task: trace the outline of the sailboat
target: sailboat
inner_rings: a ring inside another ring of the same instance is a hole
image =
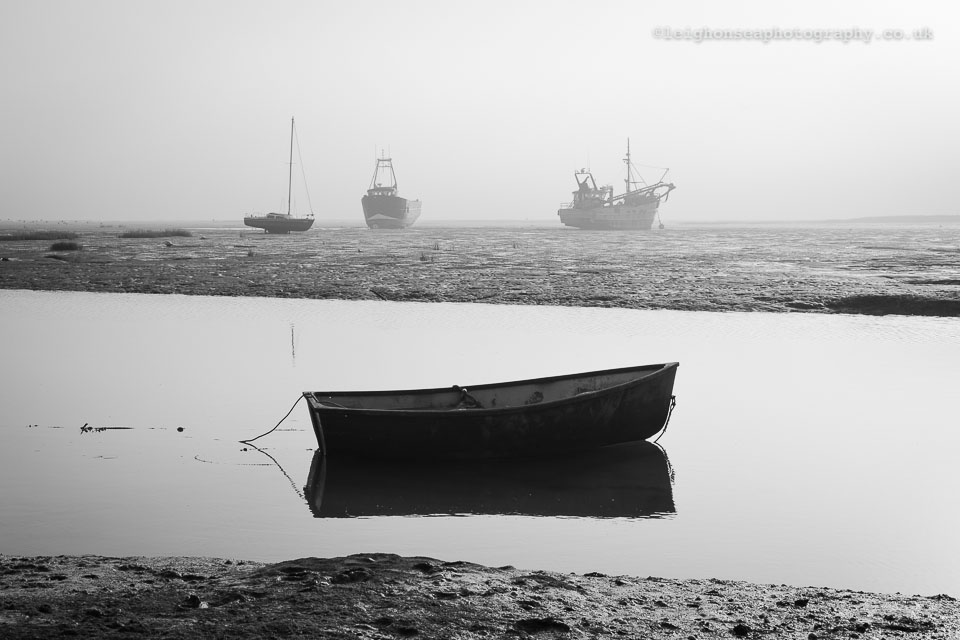
[[[314,221],[312,210],[310,215],[305,217],[294,217],[291,213],[292,175],[292,159],[294,139],[294,118],[291,118],[290,155],[289,163],[287,213],[272,212],[262,215],[252,214],[244,217],[244,224],[248,226],[263,229],[268,233],[281,234],[292,232],[302,232],[310,229]]]
[[[563,225],[584,229],[617,230],[649,230],[658,214],[661,201],[665,202],[675,185],[662,181],[669,170],[665,169],[663,174],[655,184],[649,185],[635,175],[635,169],[631,161],[630,144],[628,138],[625,162],[627,169],[624,194],[614,195],[612,186],[598,187],[592,173],[587,169],[576,170],[575,177],[578,187],[573,193],[574,200],[563,205],[557,212]]]

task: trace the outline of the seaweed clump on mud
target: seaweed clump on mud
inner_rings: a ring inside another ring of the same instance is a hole
[[[184,229],[169,229],[159,230],[140,229],[124,232],[119,235],[120,238],[134,238],[138,239],[149,238],[180,237],[192,237],[192,232]]]
[[[853,295],[826,302],[824,306],[836,312],[842,313],[872,315],[902,315],[956,317],[960,315],[960,297],[932,297],[910,294],[899,295]]]
[[[72,240],[78,237],[77,233],[66,231],[29,231],[24,232],[0,234],[0,241],[17,241],[40,240]]]
[[[713,580],[679,580],[521,570],[513,567],[492,568],[461,561],[445,562],[431,558],[374,553],[329,559],[307,558],[272,564],[204,558],[14,557],[0,556],[0,636],[7,638],[111,637],[250,638],[288,636],[343,638],[638,637],[654,639],[669,638],[791,637],[802,638],[898,637],[907,633],[912,640],[959,637],[960,610],[955,599],[945,595],[922,597]]]
[[[77,251],[82,250],[82,245],[76,242],[72,241],[59,241],[61,242],[56,242],[51,245],[50,251]]]

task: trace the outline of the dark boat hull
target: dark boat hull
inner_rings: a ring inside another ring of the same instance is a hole
[[[292,232],[303,232],[309,230],[314,222],[314,218],[270,218],[258,216],[249,216],[244,218],[244,224],[251,227],[263,229],[269,233],[280,234],[284,234]]]
[[[549,455],[647,439],[659,432],[664,426],[671,410],[677,362],[495,384],[473,386],[468,389],[476,396],[490,395],[502,389],[505,394],[512,389],[530,395],[530,400],[504,407],[474,408],[435,408],[435,399],[450,396],[454,402],[457,394],[452,388],[394,392],[305,393],[318,442],[327,455],[384,458],[466,459]],[[547,390],[562,385],[577,390],[571,396],[542,402],[535,398],[541,388]],[[422,397],[421,408],[389,408],[389,399],[401,398],[410,406],[417,407],[417,399]],[[624,381],[605,388],[597,388],[604,378]],[[383,408],[362,408],[364,404]]]
[[[304,493],[314,517],[327,518],[428,515],[518,515],[547,517],[638,518],[665,518],[675,513],[672,489],[672,469],[664,451],[651,442],[636,442],[601,448],[582,454],[533,459],[464,461],[429,463],[398,460],[358,460],[324,457],[318,450],[314,455]]]
[[[421,204],[419,200],[408,200],[402,197],[393,195],[368,195],[362,197],[361,201],[366,223],[369,228],[400,229],[408,227],[415,223],[419,216]]]

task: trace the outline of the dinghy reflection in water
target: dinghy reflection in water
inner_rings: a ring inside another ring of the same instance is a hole
[[[365,460],[324,457],[319,451],[315,453],[304,492],[308,505],[316,518],[433,515],[512,515],[614,518],[663,518],[675,513],[672,491],[672,469],[664,452],[658,445],[643,441],[600,448],[586,453],[518,460],[482,460],[434,463]]]
[[[678,363],[665,363],[475,386],[400,391],[304,392],[321,453],[334,457],[348,456],[370,458],[449,460],[454,459],[526,457],[571,452],[581,452],[602,446],[644,440],[664,429],[673,405],[673,387]]]

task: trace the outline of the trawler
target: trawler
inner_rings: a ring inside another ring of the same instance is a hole
[[[393,229],[400,229],[409,227],[417,220],[420,214],[421,204],[420,200],[408,200],[398,195],[397,182],[391,158],[384,157],[381,152],[381,157],[377,159],[377,164],[367,193],[361,198],[362,206],[367,226],[372,229],[384,228]]]
[[[630,143],[628,138],[625,161],[627,169],[624,194],[614,195],[612,186],[598,187],[592,174],[587,168],[574,172],[578,188],[573,193],[573,201],[562,205],[557,212],[563,225],[584,229],[613,230],[650,230],[657,215],[661,200],[665,202],[675,185],[662,181],[669,170],[665,169],[659,180],[654,184],[648,185],[639,175],[631,161]]]
[[[244,224],[251,227],[264,229],[267,233],[280,234],[286,234],[290,232],[302,232],[310,229],[314,221],[313,213],[306,217],[294,217],[291,213],[292,169],[292,156],[294,140],[294,118],[291,119],[290,160],[289,159],[287,213],[270,212],[264,215],[258,215],[254,214],[244,217]]]

